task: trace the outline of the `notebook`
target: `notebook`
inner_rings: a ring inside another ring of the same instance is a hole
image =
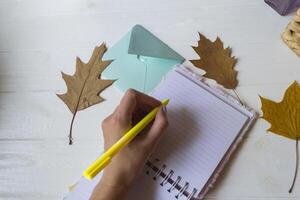
[[[155,98],[162,100],[166,98],[170,99],[167,109],[169,123],[169,127],[152,154],[146,163],[144,168],[136,179],[134,184],[129,193],[128,200],[186,200],[203,199],[205,195],[213,185],[216,179],[243,136],[255,121],[256,115],[254,111],[241,105],[236,99],[219,89],[208,86],[205,82],[205,79],[193,73],[187,68],[181,65],[177,65],[173,70],[169,72],[151,94]],[[73,192],[78,194],[67,200],[76,199],[87,199],[99,178],[100,174],[93,182],[87,184],[78,190]],[[83,194],[87,198],[82,198]]]

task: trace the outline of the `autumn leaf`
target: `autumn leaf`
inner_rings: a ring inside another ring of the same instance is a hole
[[[294,185],[297,174],[298,168],[298,141],[300,138],[300,86],[295,80],[288,88],[285,93],[282,101],[278,103],[260,96],[262,107],[263,114],[262,118],[269,122],[272,126],[267,130],[274,133],[291,139],[296,140],[296,168],[294,177],[292,185],[289,191],[291,193]]]
[[[99,78],[104,69],[113,61],[109,60],[103,61],[102,59],[103,55],[107,49],[105,44],[101,44],[98,48],[96,46],[88,63],[83,63],[80,58],[77,57],[76,62],[76,70],[74,75],[68,75],[62,72],[62,76],[67,86],[67,92],[64,94],[57,94],[58,97],[67,105],[69,109],[73,114],[73,116],[70,127],[69,140],[70,146],[73,142],[72,133],[72,129],[75,117],[78,111],[82,110],[90,106],[94,105],[103,101],[104,100],[100,95],[99,97],[100,92],[112,84],[115,80],[103,80]]]
[[[195,51],[201,58],[198,60],[190,60],[193,65],[205,71],[207,73],[203,76],[208,78],[213,79],[218,83],[222,85],[228,89],[235,89],[238,84],[236,77],[237,73],[234,69],[237,59],[231,56],[231,48],[227,47],[225,50],[223,44],[219,37],[213,42],[208,39],[203,35],[199,32],[200,38],[197,47],[193,46],[192,47]]]

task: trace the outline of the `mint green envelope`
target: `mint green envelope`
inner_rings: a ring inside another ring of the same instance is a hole
[[[102,78],[107,79],[116,79],[114,85],[124,93],[127,89],[132,88],[145,93],[149,92],[159,83],[163,76],[177,64],[182,63],[185,59],[152,34],[140,25],[135,25],[130,32],[129,32],[112,47],[108,49],[103,58],[103,60],[114,60],[104,71],[102,74]]]

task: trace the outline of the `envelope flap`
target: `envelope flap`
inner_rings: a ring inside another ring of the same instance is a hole
[[[131,54],[146,56],[153,57],[163,58],[167,59],[178,60],[183,62],[185,59],[180,55],[163,42],[143,27],[140,25],[135,25],[132,29],[131,34],[130,43],[129,41],[128,53]]]

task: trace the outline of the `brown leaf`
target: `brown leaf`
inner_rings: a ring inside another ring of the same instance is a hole
[[[289,191],[290,192],[292,191],[295,181],[297,173],[298,167],[298,141],[300,138],[300,86],[295,80],[288,88],[285,93],[282,101],[278,103],[260,96],[262,107],[263,114],[262,118],[269,122],[272,126],[267,130],[274,133],[291,139],[296,140],[296,168],[293,183]]]
[[[103,90],[112,84],[115,80],[103,80],[99,78],[101,74],[108,65],[112,62],[111,60],[103,61],[102,59],[103,55],[107,49],[104,43],[99,46],[95,48],[91,57],[88,63],[83,63],[77,56],[76,63],[76,70],[74,75],[68,75],[62,72],[62,76],[66,83],[67,87],[67,92],[64,94],[56,94],[68,107],[73,114],[72,123],[71,121],[69,140],[70,138],[70,144],[72,144],[72,128],[75,116],[77,112],[95,104],[99,103],[104,100],[99,94]]]
[[[198,60],[191,60],[194,66],[204,70],[207,73],[203,76],[216,80],[220,84],[229,89],[233,89],[237,86],[238,82],[236,78],[237,73],[234,69],[236,62],[236,58],[231,56],[231,50],[228,46],[225,50],[223,44],[219,37],[213,42],[208,39],[203,35],[199,32],[200,38],[197,47],[193,46],[192,47],[195,51],[201,58]]]
[[[297,140],[295,139],[300,139],[300,86],[295,80],[288,88],[285,93],[282,101],[278,103],[260,96],[262,104],[262,108],[263,114],[262,118],[269,122],[272,126],[267,130],[269,131],[282,136],[292,139]]]

